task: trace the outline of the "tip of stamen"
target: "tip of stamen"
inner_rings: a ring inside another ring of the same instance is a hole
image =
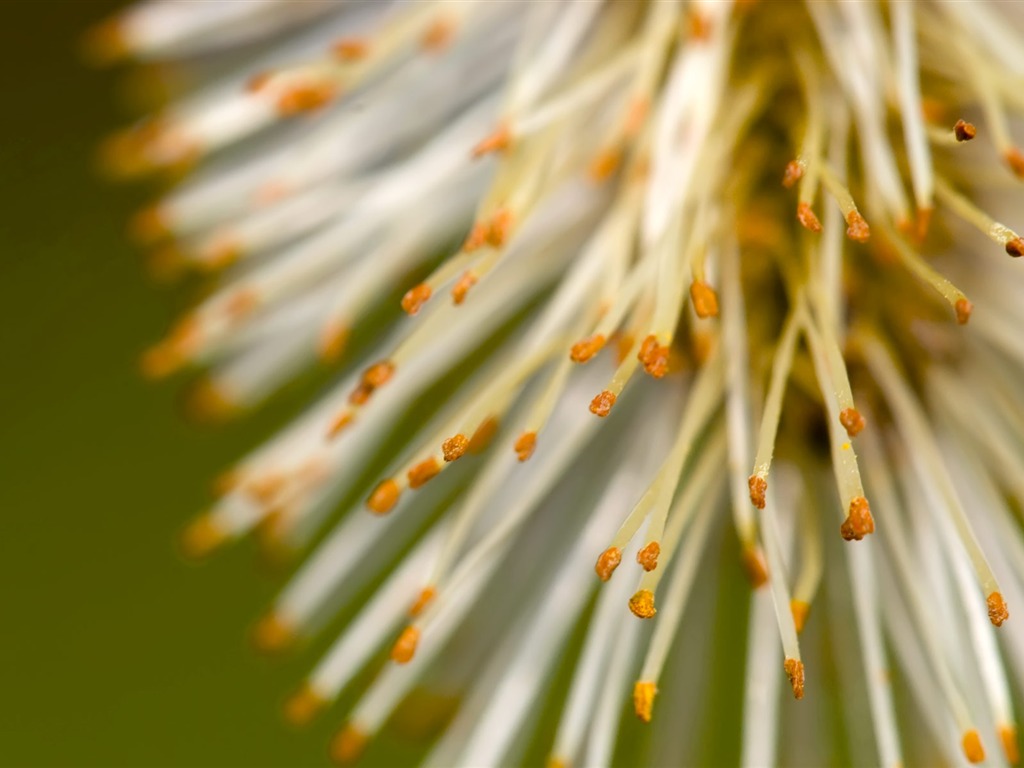
[[[846,408],[840,414],[840,422],[850,438],[854,438],[863,430],[866,425],[866,421],[856,408]]]
[[[962,119],[958,119],[953,128],[955,137],[958,142],[965,142],[974,139],[977,133],[977,129],[973,124]]]
[[[202,515],[190,522],[181,533],[179,541],[179,549],[183,557],[192,560],[199,560],[207,557],[227,541],[228,536],[216,523],[210,515]]]
[[[603,348],[607,341],[604,335],[600,334],[595,334],[574,344],[570,351],[570,359],[577,363],[585,363],[591,359]]]
[[[348,426],[352,423],[354,417],[351,412],[346,410],[334,418],[329,427],[327,433],[327,438],[334,438],[344,430]]]
[[[1005,245],[1005,249],[1008,255],[1015,258],[1018,258],[1024,255],[1024,238],[1017,237],[1008,241]]]
[[[503,208],[497,211],[492,218],[489,225],[486,237],[486,242],[494,248],[499,248],[503,247],[510,237],[513,219],[511,211]]]
[[[603,150],[595,157],[590,166],[590,175],[593,180],[597,182],[602,182],[610,178],[618,169],[622,160],[622,153],[616,148]]]
[[[866,221],[858,211],[854,210],[847,215],[846,220],[848,226],[846,233],[851,240],[861,243],[867,242],[870,237],[870,229]]]
[[[810,610],[810,605],[804,601],[793,599],[790,603],[791,612],[797,633],[802,633]]]
[[[654,604],[654,594],[650,590],[642,589],[636,592],[629,600],[629,610],[637,617],[643,619],[649,619],[654,617],[657,611]]]
[[[356,38],[347,38],[337,41],[331,48],[332,55],[338,60],[344,62],[355,62],[363,59],[369,54],[369,44],[364,40]]]
[[[221,423],[227,421],[238,413],[239,409],[238,405],[232,401],[226,391],[213,380],[204,376],[195,381],[190,388],[186,401],[188,416],[198,421],[206,423]]]
[[[782,182],[783,186],[787,188],[791,188],[803,177],[805,170],[805,166],[797,160],[792,160],[786,166]]]
[[[88,30],[81,41],[81,53],[86,62],[90,65],[100,67],[106,67],[117,63],[128,57],[131,52],[131,46],[127,31],[121,19],[115,17],[100,23]]]
[[[435,457],[430,457],[413,467],[408,471],[407,475],[410,488],[416,489],[422,486],[437,475],[441,470],[440,466]]]
[[[603,418],[609,414],[616,401],[616,395],[606,389],[593,398],[590,405],[590,411],[597,416]]]
[[[634,686],[633,695],[634,710],[637,717],[645,723],[650,723],[652,716],[654,699],[657,692],[657,688],[654,682],[646,681],[637,681]]]
[[[973,304],[965,298],[961,298],[956,301],[954,308],[956,317],[958,324],[963,325],[967,324],[973,310]]]
[[[406,292],[401,301],[401,307],[408,315],[415,315],[431,297],[432,293],[430,286],[424,283],[420,283]]]
[[[309,683],[305,682],[295,693],[286,700],[283,709],[283,714],[287,722],[294,726],[301,727],[309,724],[326,706],[327,702],[321,695],[317,693]]]
[[[656,336],[652,334],[645,338],[637,355],[646,373],[655,378],[663,378],[668,371],[669,349],[668,345],[660,345]]]
[[[347,724],[332,739],[330,747],[330,757],[333,762],[342,765],[347,765],[356,761],[365,749],[369,738],[368,734],[353,724]]]
[[[260,652],[273,654],[280,653],[290,648],[296,640],[295,630],[284,618],[272,612],[259,619],[253,628],[251,635],[253,646]]]
[[[768,582],[768,574],[766,562],[763,554],[759,547],[752,545],[747,545],[743,547],[741,555],[742,563],[752,587],[756,589],[761,587]]]
[[[985,758],[985,753],[978,730],[972,729],[964,733],[962,739],[962,748],[965,756],[970,763],[975,764],[982,762]]]
[[[536,447],[537,436],[536,432],[523,432],[517,439],[513,447],[520,462],[526,462],[533,454]]]
[[[380,515],[385,514],[391,510],[396,504],[400,495],[400,490],[396,481],[392,479],[386,479],[377,485],[366,503],[368,508],[373,512]]]
[[[1024,178],[1024,153],[1018,148],[1014,147],[1006,151],[1005,156],[1005,160],[1015,175],[1020,178]]]
[[[319,346],[319,353],[322,360],[327,363],[333,363],[340,359],[346,347],[350,333],[347,327],[332,324],[324,329]]]
[[[497,128],[489,135],[481,141],[472,149],[472,158],[478,158],[491,153],[504,151],[510,146],[512,139],[511,132],[507,126],[502,125]]]
[[[364,405],[375,391],[389,381],[393,375],[395,370],[394,364],[388,361],[384,361],[372,365],[365,370],[357,387],[350,393],[349,402],[355,405]]]
[[[790,682],[793,692],[794,697],[798,700],[803,698],[804,692],[804,666],[803,662],[792,658],[786,658],[784,664],[785,672]]]
[[[429,26],[421,39],[420,43],[424,50],[435,53],[441,51],[449,45],[455,34],[455,25],[447,18],[442,17],[437,19]]]
[[[461,305],[464,301],[470,290],[475,286],[478,281],[477,276],[471,271],[467,271],[460,276],[453,286],[451,292],[452,300],[455,305]]]
[[[766,504],[766,493],[768,485],[766,479],[756,474],[748,477],[748,485],[750,498],[753,505],[757,508],[763,510]]]
[[[993,592],[987,596],[988,613],[991,623],[996,626],[1001,626],[1009,617],[1009,613],[1004,598],[1000,592]]]
[[[499,427],[499,423],[497,419],[493,417],[488,417],[479,425],[469,440],[468,452],[475,455],[483,452],[489,445],[494,436],[497,432]]]
[[[809,203],[803,202],[797,206],[797,218],[800,224],[811,232],[819,233],[823,230],[820,222],[811,207]]]
[[[701,318],[717,317],[719,313],[717,294],[710,285],[702,281],[695,280],[691,283],[690,290],[691,299],[696,315]]]
[[[569,764],[566,759],[553,755],[548,757],[544,768],[569,768]]]
[[[636,557],[637,561],[645,571],[651,572],[657,567],[660,554],[660,544],[656,541],[652,541],[638,551]]]
[[[150,246],[167,239],[172,233],[164,213],[159,205],[150,205],[138,212],[132,219],[129,225],[129,233],[132,238],[141,245]]]
[[[855,540],[860,541],[867,535],[874,532],[875,526],[868,502],[864,497],[856,497],[851,500],[847,517],[841,526],[842,537],[847,541]]]
[[[437,593],[435,587],[425,587],[420,593],[415,601],[410,608],[409,615],[414,618],[420,615],[425,609],[434,599]]]
[[[420,637],[420,630],[413,626],[407,626],[402,632],[392,648],[390,654],[390,658],[395,662],[399,664],[405,664],[411,661],[414,656]]]
[[[614,571],[621,562],[622,554],[622,550],[617,547],[609,547],[598,558],[595,565],[595,571],[602,582],[606,582],[610,579]]]
[[[448,439],[443,442],[442,447],[443,457],[446,462],[454,461],[460,458],[466,453],[469,443],[469,439],[464,435],[460,433]]]
[[[1014,724],[1001,724],[998,728],[999,736],[1002,748],[1008,762],[1012,765],[1017,765],[1020,761],[1020,753],[1017,738],[1017,730]]]
[[[336,98],[337,92],[333,85],[323,82],[309,82],[305,83],[297,83],[284,89],[276,99],[276,107],[281,117],[290,117],[301,114],[313,112],[325,106]]]

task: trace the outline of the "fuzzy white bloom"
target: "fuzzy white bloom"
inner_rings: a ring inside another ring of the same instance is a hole
[[[652,0],[412,0],[406,1],[152,0],[130,8],[89,39],[95,55],[175,63],[198,84],[107,146],[107,164],[123,176],[201,166],[138,219],[138,234],[158,246],[160,270],[217,273],[216,286],[144,359],[150,375],[203,368],[198,405],[219,415],[253,407],[315,362],[345,360],[345,372],[301,417],[232,468],[212,509],[186,529],[185,550],[197,556],[256,530],[277,546],[312,550],[256,630],[259,644],[277,650],[316,633],[343,610],[353,616],[286,708],[293,722],[308,722],[374,669],[331,748],[338,761],[352,760],[422,685],[457,696],[457,707],[425,757],[428,765],[510,765],[540,733],[555,765],[692,764],[739,752],[743,765],[829,764],[837,753],[827,734],[843,721],[855,764],[1016,763],[1019,749],[1013,699],[1024,694],[1024,624],[1008,621],[1008,605],[1024,605],[1024,411],[1018,385],[1024,374],[1022,239],[1004,223],[1022,218],[1024,157],[1011,138],[1024,93],[1020,3]],[[713,702],[736,722],[739,743],[699,748],[695,730]],[[653,737],[641,750],[621,712],[629,698]],[[717,586],[742,565],[750,590]],[[734,651],[712,665],[720,641]],[[554,721],[537,723],[556,699]]]

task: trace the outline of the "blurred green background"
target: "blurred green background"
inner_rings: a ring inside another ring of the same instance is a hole
[[[78,55],[81,32],[120,4],[106,0],[33,0],[4,3],[0,83],[5,108],[0,123],[0,249],[0,348],[4,367],[0,382],[0,505],[4,520],[1,557],[4,618],[0,630],[0,764],[34,766],[141,765],[238,766],[326,764],[327,722],[321,734],[292,733],[280,723],[277,701],[294,686],[309,658],[282,662],[262,661],[246,648],[245,631],[275,591],[280,578],[260,572],[247,548],[238,548],[199,568],[186,565],[172,547],[179,526],[208,502],[209,479],[267,430],[274,413],[225,429],[205,430],[185,425],[179,414],[179,383],[153,386],[137,375],[138,352],[164,332],[182,296],[150,285],[139,255],[124,238],[126,218],[148,198],[141,190],[105,184],[93,168],[97,141],[129,116],[117,103],[119,74],[88,69]]]

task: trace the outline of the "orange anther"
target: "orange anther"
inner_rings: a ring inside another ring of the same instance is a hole
[[[637,681],[634,686],[633,694],[634,710],[638,718],[647,723],[651,721],[653,707],[653,703],[657,690],[656,686],[653,682],[643,681]]]
[[[800,202],[797,208],[797,218],[800,224],[810,231],[815,233],[819,233],[823,230],[820,222],[811,208],[810,204],[805,202]]]
[[[962,142],[969,141],[975,138],[977,131],[976,127],[971,123],[967,122],[962,119],[958,119],[953,128],[955,137],[958,142]]]
[[[472,151],[472,157],[477,158],[490,153],[504,151],[510,146],[512,139],[511,132],[507,126],[503,125],[497,128],[489,135],[477,144]]]
[[[784,662],[784,668],[793,690],[794,697],[799,700],[803,698],[805,680],[804,665],[801,661],[787,657]]]
[[[580,363],[584,363],[588,361],[592,358],[602,349],[606,342],[604,335],[600,334],[595,334],[574,344],[570,351],[570,358],[575,362]]]
[[[804,601],[793,599],[790,603],[791,612],[797,633],[802,633],[810,609],[810,605]]]
[[[418,629],[412,626],[408,626],[402,632],[392,648],[390,655],[391,659],[397,663],[404,664],[412,660],[414,655],[419,641],[420,633]]]
[[[471,437],[467,449],[470,454],[478,454],[482,452],[487,448],[497,431],[499,426],[498,420],[493,417],[488,417],[479,425],[474,433]]]
[[[416,600],[410,608],[409,613],[410,617],[418,617],[423,611],[433,600],[436,596],[436,589],[433,587],[426,587],[421,591]]]
[[[741,555],[741,559],[744,569],[753,588],[759,588],[768,582],[768,574],[766,562],[762,552],[758,547],[752,545],[748,545],[743,548]]]
[[[524,462],[530,458],[535,450],[537,438],[536,432],[523,432],[517,439],[513,447],[520,462]]]
[[[865,498],[860,496],[852,499],[849,506],[848,516],[841,526],[841,535],[846,541],[861,540],[867,535],[874,532],[875,526],[868,502]]]
[[[314,111],[324,106],[334,99],[337,94],[334,87],[326,83],[309,82],[304,84],[296,84],[285,89],[277,98],[277,109],[281,115],[286,117]]]
[[[417,489],[441,472],[440,466],[435,457],[430,457],[411,468],[408,472],[407,475],[410,488]]]
[[[870,236],[870,229],[866,221],[858,211],[852,210],[846,217],[846,221],[848,225],[846,233],[850,239],[860,243],[866,242]]]
[[[353,62],[358,61],[366,57],[369,52],[369,44],[364,40],[356,38],[347,38],[337,42],[332,46],[331,51],[334,57],[339,60],[345,62]]]
[[[356,761],[365,749],[369,736],[355,725],[347,724],[333,738],[330,745],[330,757],[336,764],[347,765]]]
[[[469,444],[469,439],[464,435],[460,433],[444,441],[442,445],[443,458],[447,462],[455,461],[465,453]]]
[[[1024,238],[1018,237],[1010,240],[1005,244],[1005,249],[1008,255],[1017,258],[1024,255]]]
[[[385,514],[391,510],[396,504],[400,495],[400,490],[397,482],[392,479],[386,479],[378,484],[366,502],[369,509],[376,514]]]
[[[461,305],[464,301],[468,293],[477,282],[479,278],[471,271],[466,271],[456,282],[451,290],[451,294],[454,304]]]
[[[784,187],[789,188],[793,187],[799,179],[804,176],[805,168],[803,164],[796,160],[792,160],[786,166],[782,183]]]
[[[854,437],[862,431],[866,425],[865,419],[856,408],[846,408],[840,413],[839,420],[850,438]]]
[[[324,708],[327,702],[324,698],[315,691],[309,683],[304,683],[293,695],[288,698],[284,705],[283,712],[285,719],[294,726],[304,726],[310,723]]]
[[[1009,613],[1004,599],[1000,592],[993,592],[987,596],[988,614],[992,624],[998,627],[1009,618]]]
[[[614,393],[606,390],[594,397],[590,405],[590,412],[604,419],[609,414],[616,401],[616,397]]]
[[[408,315],[415,315],[431,297],[432,293],[430,286],[424,283],[420,283],[406,292],[401,301],[401,307]]]
[[[640,619],[648,619],[653,618],[657,611],[654,604],[654,595],[650,590],[642,589],[636,592],[629,600],[629,607],[631,612]]]
[[[660,551],[660,544],[656,541],[652,541],[638,551],[636,557],[637,561],[645,571],[651,571],[657,568]]]
[[[970,763],[975,764],[983,762],[985,758],[985,752],[979,734],[977,730],[971,729],[964,733],[962,740],[962,748],[965,756]]]
[[[613,547],[608,547],[599,557],[595,565],[595,571],[602,581],[606,582],[610,579],[612,574],[621,562],[622,554],[621,548]]]
[[[1024,155],[1019,148],[1014,147],[1007,150],[1004,157],[1014,174],[1020,178],[1024,178]]]
[[[662,378],[668,371],[669,348],[665,345],[659,345],[656,336],[650,334],[643,341],[637,356],[646,372],[654,378]]]
[[[954,307],[957,321],[959,325],[965,325],[969,321],[973,308],[973,304],[965,298],[957,300]]]
[[[757,475],[751,475],[748,479],[748,485],[751,502],[756,507],[763,510],[765,508],[766,500],[767,480]]]
[[[696,314],[701,318],[716,317],[719,313],[717,294],[711,286],[702,281],[695,280],[691,283],[690,290],[691,300]]]

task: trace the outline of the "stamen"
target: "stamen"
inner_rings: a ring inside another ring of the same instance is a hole
[[[369,739],[369,734],[350,722],[344,726],[331,741],[330,754],[332,761],[341,765],[348,765],[355,762],[364,751]]]
[[[612,574],[621,562],[622,556],[622,549],[612,546],[605,550],[599,557],[596,563],[595,570],[601,581],[606,582],[610,579]]]
[[[185,557],[192,560],[199,560],[209,556],[228,540],[228,535],[209,514],[198,517],[186,526],[181,535],[179,543],[181,553]]]
[[[292,725],[298,727],[308,725],[321,713],[328,703],[308,682],[304,682],[300,688],[286,700],[283,710],[284,718]]]
[[[663,378],[668,371],[669,350],[668,346],[660,345],[656,336],[650,334],[644,340],[638,353],[637,358],[642,364],[646,373],[655,378]]]
[[[1020,761],[1020,754],[1017,739],[1017,730],[1014,725],[999,725],[998,731],[1000,742],[1007,760],[1012,765],[1017,765]]]
[[[971,123],[967,122],[962,119],[958,119],[954,126],[953,131],[957,142],[964,142],[972,140],[976,137],[977,131],[976,127]]]
[[[869,534],[874,532],[875,527],[867,500],[861,496],[857,496],[850,502],[848,515],[841,527],[841,532],[844,539],[848,541],[854,540],[859,541]]]
[[[434,456],[429,458],[412,467],[407,474],[408,482],[410,488],[415,489],[421,487],[440,473],[441,467]]]
[[[537,436],[535,432],[523,432],[517,439],[513,447],[520,462],[526,462],[532,455],[536,446]]]
[[[642,681],[637,681],[634,686],[633,695],[634,710],[637,717],[645,723],[650,723],[652,716],[654,699],[657,693],[656,685],[652,682]]]
[[[449,462],[454,461],[461,457],[467,451],[469,444],[469,439],[464,435],[460,433],[446,440],[442,445],[442,449],[444,461]]]
[[[846,431],[849,437],[852,438],[859,434],[864,428],[866,424],[864,417],[854,408],[846,408],[840,412],[840,422]]]
[[[985,752],[979,734],[977,730],[972,729],[964,733],[962,740],[962,748],[965,756],[970,763],[975,764],[983,762],[985,758]]]
[[[396,505],[400,495],[400,489],[397,482],[392,479],[386,479],[377,486],[367,501],[367,505],[370,510],[376,514],[381,515],[385,514],[391,510]]]
[[[719,313],[717,296],[713,288],[705,282],[695,280],[690,287],[690,293],[695,313],[701,318],[717,317]]]
[[[597,416],[603,418],[608,416],[617,399],[615,394],[606,389],[593,398],[589,408],[592,413]]]
[[[793,599],[790,603],[790,608],[797,633],[802,633],[808,615],[810,610],[810,605],[805,601]]]
[[[786,658],[784,664],[784,669],[792,687],[794,697],[798,700],[803,698],[804,692],[804,665],[802,661],[791,658]]]
[[[813,233],[820,233],[822,229],[821,223],[813,211],[809,203],[801,202],[797,208],[797,219],[802,226]]]
[[[768,571],[763,552],[760,547],[753,545],[749,545],[744,547],[741,553],[741,558],[743,566],[752,587],[756,589],[762,586],[768,582]],[[760,508],[763,508],[763,502]]]
[[[636,560],[646,572],[653,571],[658,565],[658,558],[661,552],[661,548],[659,542],[655,541],[651,541],[637,552]]]
[[[420,616],[425,609],[434,599],[437,593],[436,588],[432,587],[425,587],[420,593],[415,601],[409,610],[409,616],[413,618]]]
[[[402,308],[407,314],[412,315],[417,314],[424,304],[431,298],[432,292],[430,286],[424,283],[420,283],[408,291],[403,297],[401,304]]]
[[[282,616],[272,611],[260,619],[253,628],[251,636],[254,647],[262,653],[277,654],[289,649],[293,646],[297,638],[294,627]]]
[[[654,596],[651,591],[642,589],[637,591],[629,600],[629,607],[631,612],[640,619],[648,619],[653,618],[657,611],[654,605]]]
[[[414,626],[409,626],[404,629],[391,649],[390,656],[393,661],[399,664],[405,664],[411,661],[415,654],[420,637],[420,630]]]
[[[588,361],[592,358],[604,347],[606,340],[604,336],[600,334],[595,334],[574,344],[570,352],[570,358],[575,362],[580,363],[584,363]]]
[[[987,596],[988,613],[991,623],[999,628],[1009,617],[1009,613],[1002,595],[999,591],[994,591]]]

